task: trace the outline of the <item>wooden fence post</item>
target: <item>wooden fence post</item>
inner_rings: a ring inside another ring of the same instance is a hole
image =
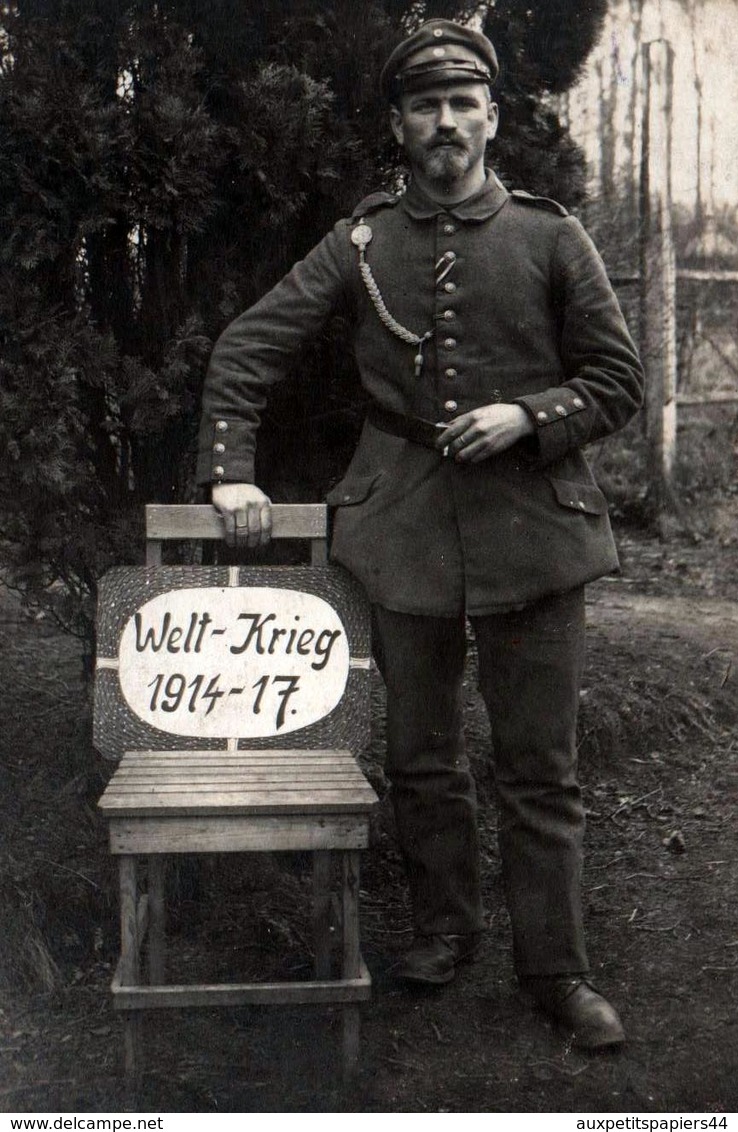
[[[646,429],[649,457],[649,486],[654,500],[660,534],[666,538],[678,507],[674,490],[674,468],[676,452],[676,267],[672,231],[671,184],[673,49],[667,41],[659,40],[642,45],[644,92],[641,170],[640,274],[640,347],[646,374]]]

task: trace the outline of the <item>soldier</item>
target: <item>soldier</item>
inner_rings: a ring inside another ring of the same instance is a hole
[[[253,484],[255,436],[269,387],[284,376],[295,354],[343,301],[349,304],[361,382],[372,399],[358,448],[342,481],[327,496],[336,511],[331,555],[362,582],[373,604],[375,656],[387,688],[387,772],[409,884],[416,936],[396,973],[418,984],[447,984],[459,963],[474,957],[482,929],[475,789],[463,748],[461,699],[466,617],[474,630],[479,658],[479,684],[490,718],[499,809],[499,842],[518,980],[537,1005],[569,1028],[581,1049],[616,1046],[625,1039],[617,1012],[591,985],[582,922],[580,878],[584,817],[576,766],[575,729],[583,655],[584,585],[618,566],[606,505],[580,449],[623,426],[641,405],[644,375],[600,258],[578,221],[553,201],[506,190],[485,163],[485,149],[498,130],[498,109],[489,92],[499,70],[494,47],[483,34],[448,20],[431,20],[394,49],[381,74],[392,130],[410,164],[411,180],[405,194],[376,193],[361,202],[267,295],[228,327],[215,346],[204,392],[199,481],[209,484],[231,540],[255,547],[270,539],[270,500]]]

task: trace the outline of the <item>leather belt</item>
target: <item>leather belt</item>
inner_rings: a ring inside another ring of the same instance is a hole
[[[372,404],[367,411],[367,419],[370,424],[381,431],[403,438],[444,455],[447,451],[437,448],[438,435],[446,427],[425,419],[400,413]]]

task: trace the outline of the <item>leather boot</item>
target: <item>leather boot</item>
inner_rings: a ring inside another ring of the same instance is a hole
[[[417,937],[395,970],[396,977],[410,982],[434,985],[446,984],[454,978],[456,967],[461,963],[471,961],[481,942],[481,933],[461,934],[437,934]]]
[[[611,1048],[621,1045],[625,1040],[625,1033],[618,1014],[606,999],[596,991],[587,978],[580,976],[555,976],[526,980],[524,988],[540,1009],[571,1031],[573,1047],[591,1051]]]

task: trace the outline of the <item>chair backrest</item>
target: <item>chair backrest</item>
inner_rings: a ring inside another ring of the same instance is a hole
[[[223,541],[224,527],[219,513],[211,505],[146,505],[146,565],[160,565],[162,560],[162,542],[175,540],[204,540]],[[311,559],[313,566],[327,562],[327,536],[328,532],[327,509],[326,504],[272,504],[272,538],[309,540],[311,545]]]
[[[223,539],[223,523],[212,507],[154,507],[147,508],[148,566],[114,568],[101,580],[98,601],[98,654],[95,687],[94,742],[104,756],[118,760],[126,750],[230,750],[271,748],[358,749],[369,741],[370,630],[368,605],[362,589],[342,568],[328,564],[303,566],[159,566],[163,539]],[[321,505],[274,507],[274,537],[311,539],[314,560],[323,558],[327,528],[326,508]]]

